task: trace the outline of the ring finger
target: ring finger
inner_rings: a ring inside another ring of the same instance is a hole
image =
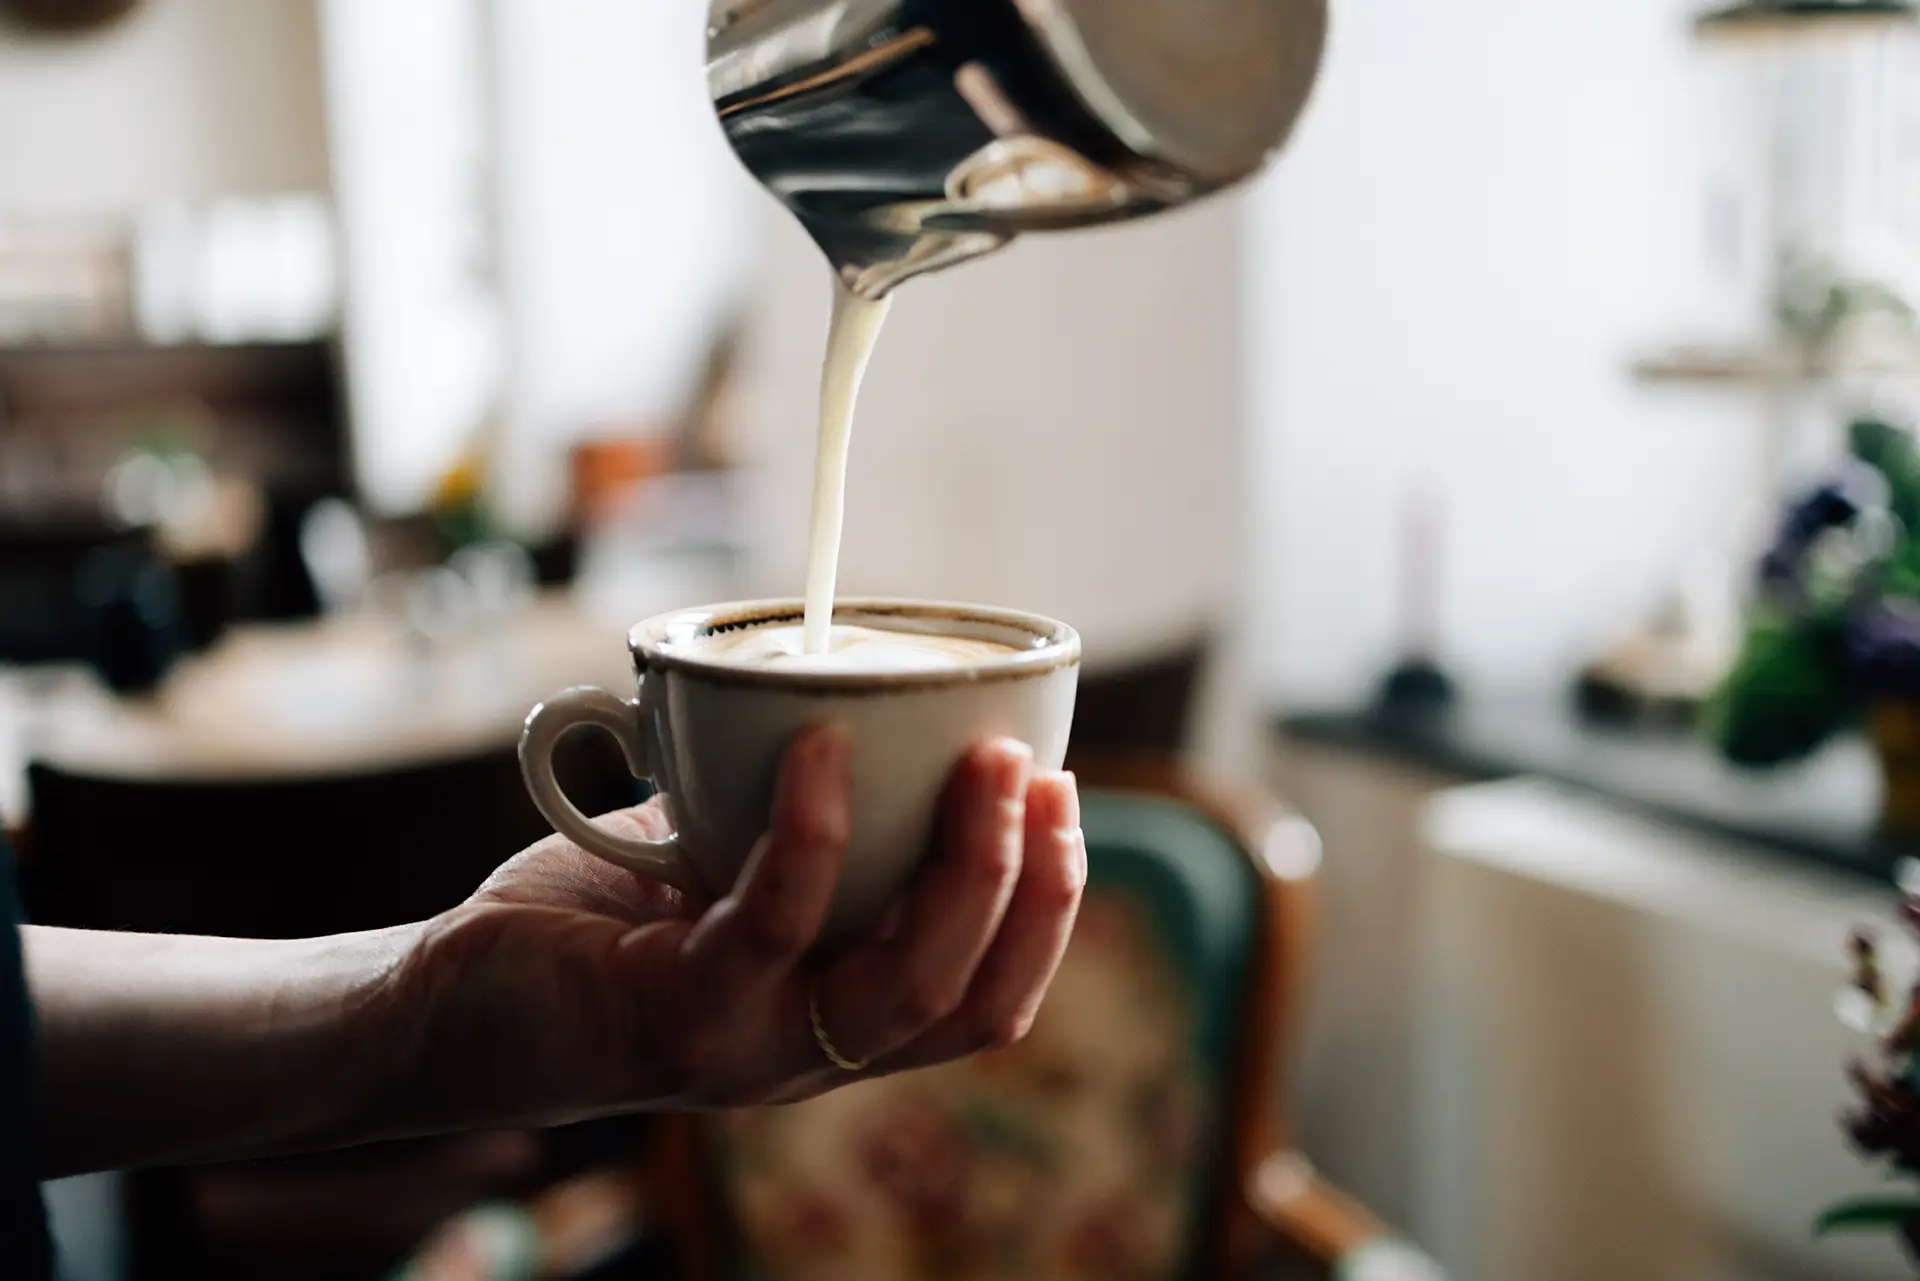
[[[981,963],[965,1001],[955,1013],[908,1046],[880,1061],[876,1075],[931,1065],[1020,1040],[1030,1028],[1068,946],[1086,886],[1087,860],[1076,785],[1071,773],[1036,779],[1028,795],[1023,872],[997,938]]]
[[[890,940],[873,940],[831,968],[820,985],[817,1007],[837,1054],[847,1061],[868,1061],[904,1045],[953,1013],[967,997],[976,972],[998,933],[1021,873],[1032,752],[1022,744],[1002,740],[973,750],[958,767],[942,806],[942,835],[935,858],[909,894],[899,930]]]

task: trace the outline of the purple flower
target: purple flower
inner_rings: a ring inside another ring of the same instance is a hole
[[[1761,559],[1759,574],[1762,585],[1775,592],[1799,587],[1808,554],[1823,533],[1852,526],[1864,512],[1886,506],[1887,488],[1884,478],[1872,468],[1858,464],[1800,498],[1787,509],[1772,546]]]
[[[1858,1062],[1850,1066],[1849,1075],[1861,1097],[1861,1105],[1843,1116],[1842,1123],[1856,1149],[1865,1156],[1889,1156],[1897,1167],[1909,1170],[1920,1169],[1920,1101],[1902,1081],[1881,1074]]]
[[[1845,660],[1856,682],[1871,694],[1903,697],[1920,695],[1920,602],[1895,598],[1869,604],[1860,609],[1846,626],[1843,637]]]

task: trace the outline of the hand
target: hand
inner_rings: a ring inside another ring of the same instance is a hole
[[[833,1066],[816,1041],[810,1014],[811,952],[826,916],[848,838],[848,745],[841,731],[820,728],[801,735],[782,764],[771,824],[731,894],[715,903],[698,902],[601,861],[556,837],[504,865],[466,904],[429,924],[384,985],[402,1094],[390,1102],[392,1117],[408,1129],[561,1121],[641,1108],[705,1108],[797,1101],[856,1079],[924,1066],[1018,1041],[1031,1025],[1069,939],[1087,874],[1073,776],[1034,774],[1030,751],[1010,741],[981,745],[962,761],[948,787],[932,858],[888,923],[818,972],[819,1015],[840,1056],[870,1064],[858,1074]],[[651,804],[613,819],[654,837],[667,830],[662,811]]]

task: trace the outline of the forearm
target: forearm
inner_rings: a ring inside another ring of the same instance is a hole
[[[22,936],[37,1025],[40,1071],[38,1103],[42,1164],[48,1177],[100,1169],[242,1157],[344,1144],[380,1136],[366,1132],[377,1112],[391,1058],[379,1006],[386,978],[411,944],[415,927],[325,939],[282,942],[116,934],[27,927]]]

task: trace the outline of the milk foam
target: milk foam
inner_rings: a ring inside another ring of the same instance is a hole
[[[775,669],[784,671],[865,674],[930,672],[968,667],[1022,653],[1015,647],[988,640],[897,631],[853,625],[832,626],[825,652],[809,654],[803,625],[779,625],[711,636],[688,648],[691,653],[732,666]]]

